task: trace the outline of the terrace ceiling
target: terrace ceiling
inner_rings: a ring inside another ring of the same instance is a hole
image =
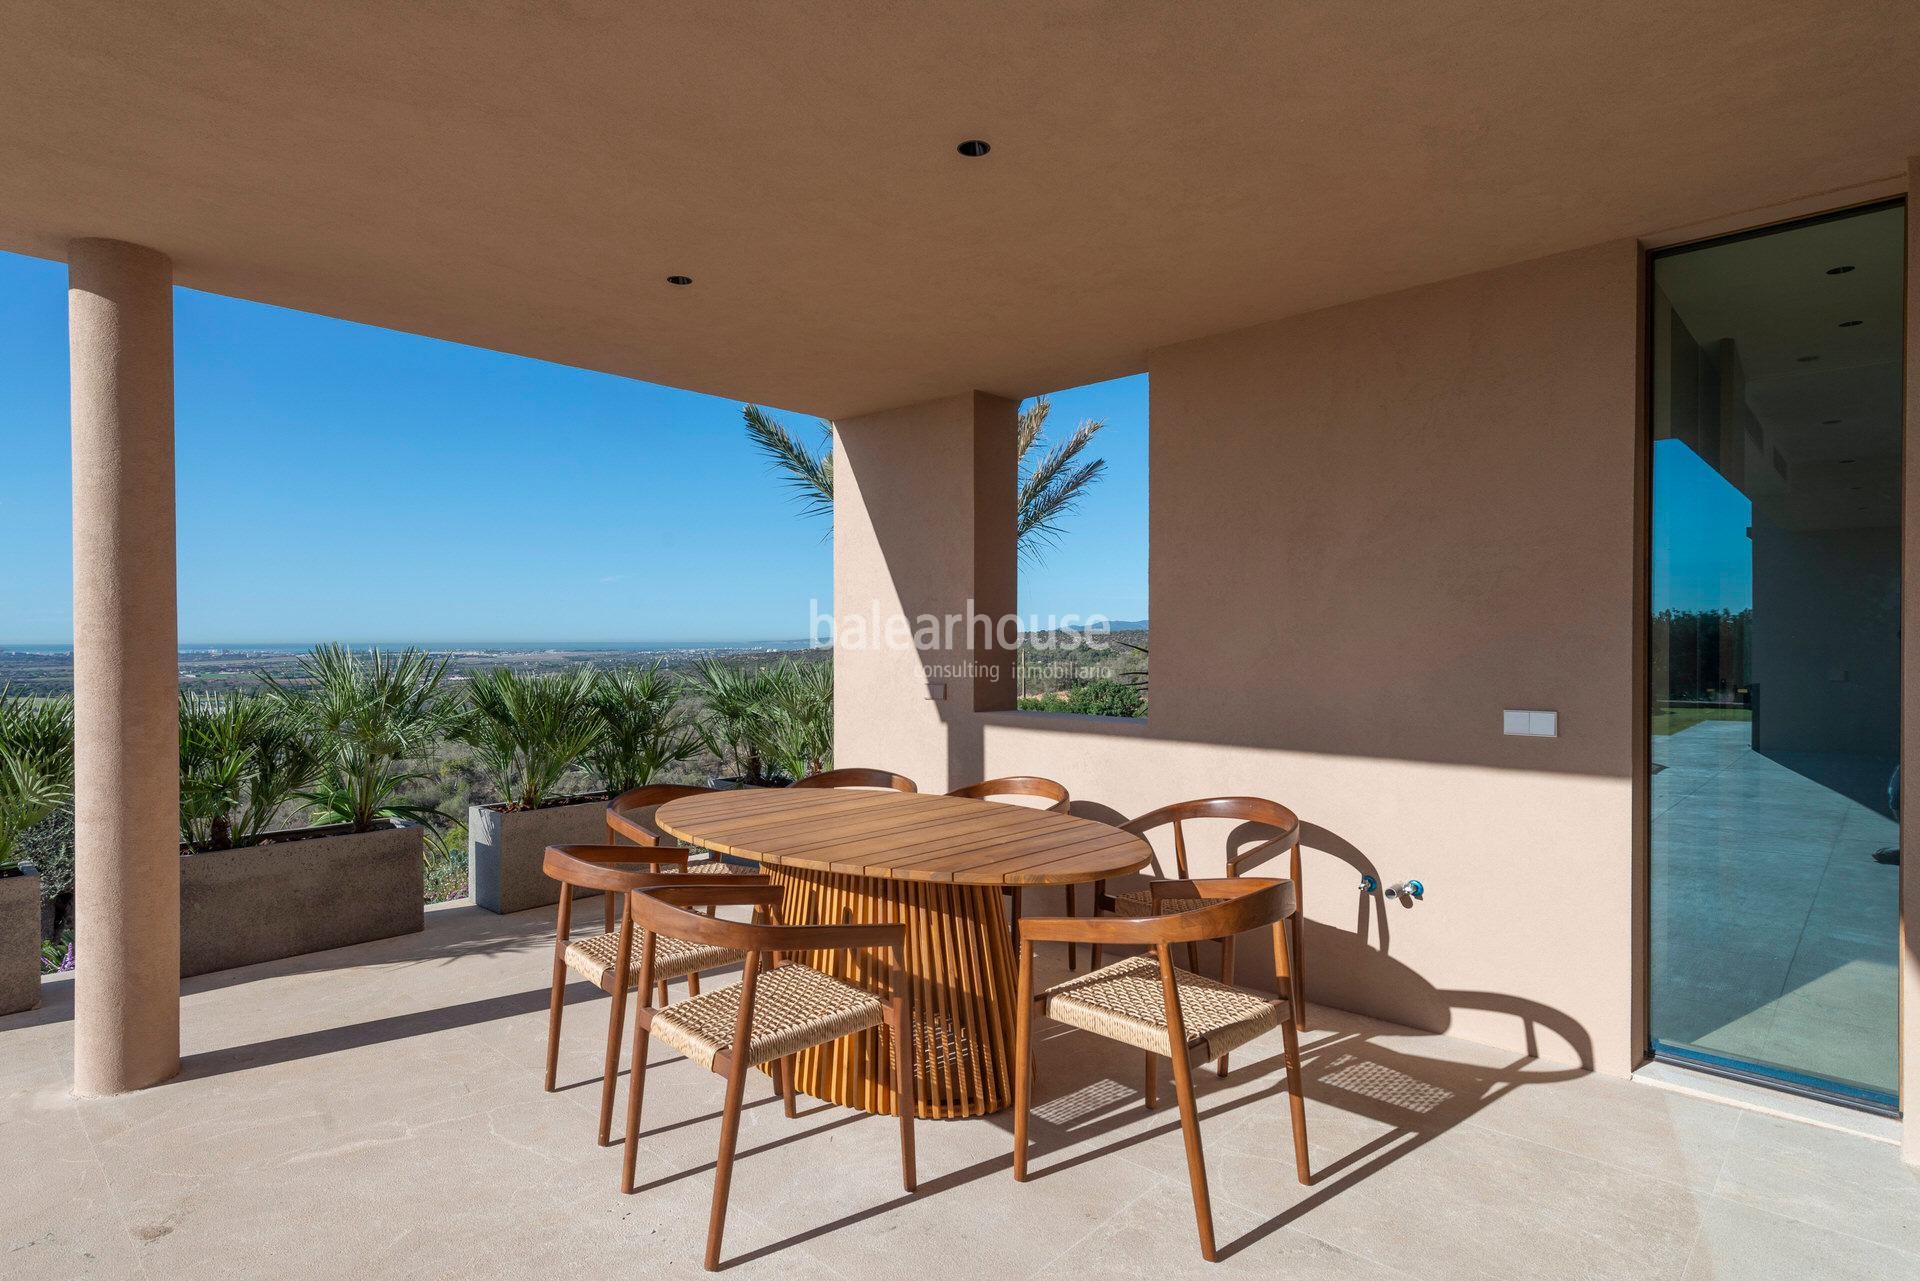
[[[187,6],[128,0],[0,1],[0,247],[58,259],[73,236],[120,237],[167,251],[182,285],[835,417],[977,388],[1012,397],[1141,369],[1150,348],[1386,291],[1894,176],[1920,147],[1920,24],[1906,1],[1720,0],[1543,6],[1534,0],[1210,3],[628,4],[396,5],[365,0],[202,0]],[[993,143],[982,160],[954,152],[969,137]]]

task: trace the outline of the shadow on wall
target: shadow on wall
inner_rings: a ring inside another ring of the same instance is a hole
[[[1301,846],[1310,855],[1302,871],[1301,902],[1312,902],[1322,917],[1340,917],[1325,906],[1351,894],[1354,904],[1352,930],[1303,917],[1303,965],[1309,1002],[1345,1009],[1364,1009],[1369,1015],[1417,1031],[1445,1035],[1461,1011],[1510,1016],[1520,1029],[1512,1043],[1524,1046],[1527,1055],[1594,1068],[1593,1040],[1583,1025],[1563,1011],[1526,998],[1498,992],[1438,988],[1390,955],[1392,915],[1404,908],[1380,892],[1360,889],[1363,875],[1385,884],[1372,860],[1350,842],[1320,825],[1302,822]],[[1236,942],[1235,980],[1267,984],[1275,972],[1270,935],[1256,931]],[[1272,829],[1245,823],[1229,833],[1226,846],[1229,856],[1272,837]],[[1098,802],[1074,801],[1074,815],[1119,825],[1128,817]],[[1279,868],[1243,865],[1242,874],[1286,876],[1285,854],[1277,854]],[[1217,973],[1221,953],[1209,948],[1200,957],[1201,972]],[[1149,875],[1174,873],[1171,867],[1154,869],[1133,880],[1143,884]],[[1486,1041],[1484,1028],[1471,1039]]]

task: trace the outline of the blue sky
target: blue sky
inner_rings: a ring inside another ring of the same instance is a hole
[[[176,294],[176,415],[180,636],[190,642],[782,640],[806,635],[810,601],[832,599],[827,521],[804,515],[744,438],[736,402],[180,289]],[[0,644],[70,641],[71,560],[65,266],[0,252],[0,453],[8,468],[0,493]],[[1021,613],[1147,617],[1147,394],[1144,375],[1055,395],[1053,437],[1087,416],[1108,422],[1096,445],[1109,467],[1059,546],[1021,569]],[[811,440],[813,419],[785,416]]]
[[[1752,605],[1752,546],[1748,531],[1753,519],[1750,500],[1682,442],[1673,438],[1654,442],[1653,476],[1652,609],[1740,611]]]

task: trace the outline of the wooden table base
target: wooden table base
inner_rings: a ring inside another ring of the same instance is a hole
[[[905,923],[907,927],[905,966],[909,973],[918,1117],[944,1119],[985,1115],[1010,1106],[1016,990],[1012,956],[999,887],[861,877],[769,865],[764,869],[784,891],[781,919],[788,923]],[[800,1053],[796,1062],[796,1089],[821,1099],[875,1113],[897,1114],[890,1035],[881,1027]],[[808,963],[850,982],[877,989],[884,961],[869,954],[810,954]]]

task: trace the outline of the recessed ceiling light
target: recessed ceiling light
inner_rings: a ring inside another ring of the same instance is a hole
[[[681,275],[672,275],[666,278],[668,284],[676,286],[685,286],[693,284],[691,276]]]
[[[1796,358],[1799,363],[1810,363],[1815,362],[1820,358],[1816,355],[1803,355]]]
[[[960,155],[971,158],[984,157],[992,148],[988,142],[978,139],[970,139],[959,143],[956,149]]]
[[[1830,426],[1835,425],[1839,425],[1843,420],[1839,418],[1822,420],[1822,425]]]
[[[1852,265],[1840,265],[1827,269],[1826,274],[1833,276],[1843,275],[1853,272],[1856,268]]]
[[[1856,460],[1853,458],[1845,458],[1838,460],[1840,464],[1853,464]]]
[[[1864,322],[1858,319],[1855,319],[1839,322],[1839,327],[1844,328],[1861,326]]]

